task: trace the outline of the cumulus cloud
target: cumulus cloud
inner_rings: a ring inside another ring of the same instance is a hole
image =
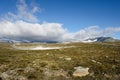
[[[36,5],[32,5],[32,9],[29,8],[25,1],[26,0],[19,0],[18,4],[16,5],[18,12],[16,14],[9,12],[7,16],[6,16],[8,20],[11,20],[11,18],[15,20],[23,20],[29,22],[37,22],[38,20],[36,16],[35,17],[35,13],[39,11],[40,10]],[[30,10],[31,10],[31,11],[30,12]]]
[[[102,36],[110,36],[115,33],[120,32],[120,27],[115,28],[109,27],[102,30],[101,30],[99,26],[90,26],[90,27],[83,29],[75,33],[75,34],[74,38],[78,40],[85,40],[85,39],[97,37]]]
[[[1,35],[0,36],[3,37],[11,38],[15,39],[18,38],[16,39],[21,39],[21,38],[25,40],[35,40],[39,41],[37,40],[42,41],[61,41],[62,37],[66,32],[67,31],[60,26],[63,24],[55,23],[45,23],[41,24],[35,23],[29,23],[21,20],[13,22],[7,21],[6,20],[1,22],[0,23],[0,31]]]
[[[40,7],[34,6],[32,10],[33,13],[39,12],[40,9],[38,8]]]
[[[61,26],[63,25],[59,23],[48,23],[46,22],[41,24],[37,23],[30,23],[20,20],[16,20],[18,21],[13,22],[6,20],[4,20],[0,22],[0,37],[4,37],[12,39],[20,39],[34,41],[32,40],[37,41],[80,41],[91,37],[104,36],[112,34],[116,32],[119,32],[120,30],[120,28],[107,28],[103,30],[99,30],[99,27],[98,26],[94,26],[83,29],[78,31],[79,32],[71,33],[69,32]]]
[[[18,2],[17,7],[18,11],[17,14],[16,14],[9,12],[7,18],[8,19],[4,18],[0,21],[0,38],[4,38],[16,40],[21,40],[38,41],[60,41],[58,42],[67,41],[80,41],[84,40],[88,38],[102,36],[109,36],[115,33],[120,32],[120,27],[114,28],[107,28],[103,30],[101,30],[99,26],[90,26],[90,27],[79,30],[76,32],[72,33],[70,32],[66,29],[62,27],[62,24],[58,23],[52,23],[44,22],[40,24],[41,23],[37,23],[38,20],[34,14],[34,13],[38,12],[39,8],[37,6],[33,6],[32,11],[27,10],[29,9],[29,8],[27,4],[26,5],[25,0],[19,0],[19,4]]]

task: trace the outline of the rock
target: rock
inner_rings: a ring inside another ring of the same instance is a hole
[[[0,77],[4,80],[7,80],[11,77],[5,72],[3,72]]]
[[[62,69],[61,69],[57,71],[55,71],[55,75],[58,76],[68,77],[67,76],[67,72]]]
[[[28,79],[24,77],[19,75],[18,77],[18,75],[8,74],[7,72],[3,72],[0,77],[1,77],[2,80],[28,80]]]
[[[80,77],[85,76],[89,74],[88,69],[89,71],[89,68],[85,68],[80,66],[76,67],[74,67],[75,71],[73,73],[73,77]]]
[[[94,63],[98,63],[96,64],[102,65],[102,63],[95,60],[90,60]]]
[[[24,70],[24,73],[34,73],[35,71],[35,69],[30,67],[26,67]]]
[[[72,59],[70,58],[65,58],[65,60],[70,61]]]
[[[67,77],[67,72],[62,69],[58,70],[51,70],[47,68],[46,67],[43,71],[44,75],[48,76],[46,77],[50,77],[57,76],[55,77],[60,76]]]
[[[47,57],[49,54],[50,53],[46,53]]]
[[[25,67],[27,68],[18,68],[11,70],[9,70],[0,74],[1,79],[4,80],[29,80],[23,75],[28,74],[32,74],[30,73],[34,74],[35,70],[34,69],[30,67]]]

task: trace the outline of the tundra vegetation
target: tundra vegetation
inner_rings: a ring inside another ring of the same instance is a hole
[[[20,50],[13,47],[14,43],[0,43],[0,80],[119,80],[120,78],[120,42],[106,42],[84,43],[77,42],[73,43],[64,43],[50,44],[30,43],[21,43],[18,45],[15,46],[18,47],[30,47],[37,46],[41,45],[45,47],[67,47],[69,48],[65,48],[46,50]],[[83,76],[80,72],[81,68],[83,72],[84,71],[85,71]],[[87,69],[87,71],[86,72],[83,68]],[[73,46],[74,47],[69,47],[69,46]],[[85,72],[87,73],[85,76]]]

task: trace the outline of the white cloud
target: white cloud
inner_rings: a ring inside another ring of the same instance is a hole
[[[101,30],[99,26],[90,26],[90,27],[83,29],[77,32],[76,33],[74,37],[75,38],[78,40],[83,40],[88,38],[92,38],[102,36],[111,36],[112,34],[120,32],[120,27],[113,28],[111,27],[106,28],[102,30]]]
[[[15,14],[9,12],[8,15],[10,15],[5,17],[7,18],[4,18],[4,19],[0,21],[0,38],[6,38],[21,40],[21,39],[26,40],[34,41],[32,40],[41,41],[78,41],[93,37],[104,36],[110,36],[115,33],[120,32],[120,27],[114,28],[107,28],[103,30],[101,30],[99,26],[91,26],[87,28],[79,30],[79,31],[72,33],[69,32],[69,31],[62,27],[62,24],[58,23],[51,23],[45,22],[41,24],[40,24],[36,22],[37,20],[36,16],[33,14],[36,13],[39,9],[39,8],[35,6],[32,9],[32,11],[27,10],[29,9],[29,8],[25,2],[25,0],[20,0],[20,1],[17,6],[18,12],[19,13]]]
[[[100,33],[104,35],[105,34],[110,35],[108,34],[113,34],[117,32],[120,32],[120,27],[114,28],[115,27],[111,27],[107,28],[103,31]]]
[[[76,31],[75,38],[78,40],[83,40],[91,37],[95,37],[100,36],[99,26],[90,26],[90,27],[83,29],[77,32]]]
[[[9,37],[15,39],[13,38],[18,38],[18,39],[20,38],[24,39],[28,40],[26,39],[31,40],[29,39],[34,40],[38,40],[42,41],[40,40],[44,41],[42,40],[47,41],[62,41],[62,37],[66,32],[66,30],[61,27],[61,24],[57,23],[45,23],[41,24],[35,23],[30,23],[22,21],[11,22],[9,21],[4,21],[0,22],[0,29],[1,37]]]
[[[120,31],[120,28],[107,28],[104,30],[99,30],[99,27],[97,26],[90,27],[86,28],[74,33],[69,33],[66,29],[62,28],[62,24],[58,23],[41,23],[43,24],[35,23],[30,23],[20,20],[13,22],[4,20],[0,22],[0,37],[3,37],[15,39],[31,40],[42,41],[74,41],[83,40],[91,37],[95,37],[99,36],[108,35],[112,34],[112,33]]]
[[[33,13],[39,12],[40,9],[38,8],[40,7],[34,6],[32,10]]]
[[[12,19],[17,20],[22,20],[30,22],[37,22],[38,20],[36,16],[35,17],[35,13],[39,11],[40,10],[37,6],[33,5],[32,8],[34,9],[30,9],[26,3],[25,0],[19,0],[18,4],[16,5],[17,7],[18,12],[16,14],[9,12],[8,11],[7,19],[9,19],[10,20],[12,16]],[[30,10],[31,10],[31,11],[30,12]]]

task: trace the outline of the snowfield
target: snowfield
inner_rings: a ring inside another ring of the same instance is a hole
[[[58,47],[51,47],[39,46],[33,46],[31,47],[32,46],[28,47],[23,46],[25,47],[21,46],[17,46],[21,44],[13,44],[13,46],[11,46],[15,49],[22,50],[47,50],[56,49],[67,48],[76,47],[74,46],[70,46]]]

